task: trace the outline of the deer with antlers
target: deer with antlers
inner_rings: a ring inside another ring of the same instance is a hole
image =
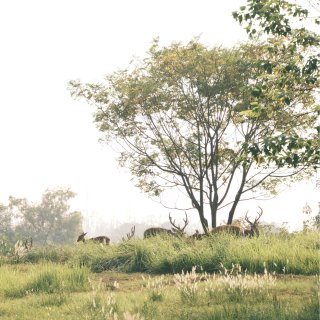
[[[176,224],[175,220],[173,220],[170,213],[169,214],[169,220],[172,226],[173,226],[170,231],[170,229],[160,228],[155,227],[145,230],[144,235],[144,239],[158,235],[167,235],[179,237],[183,236],[185,233],[184,231],[189,222],[188,219],[187,213],[185,211],[185,219],[183,219],[184,225],[183,227],[179,227],[181,226]]]
[[[108,245],[110,243],[110,239],[108,237],[104,236],[97,236],[99,237],[95,237],[88,239],[88,241],[92,241],[94,242],[103,244]],[[83,233],[78,237],[77,242],[83,241],[81,242],[85,243],[86,239],[85,241],[85,236],[87,233],[88,232],[84,233]]]
[[[233,234],[237,236],[251,237],[255,236],[259,237],[258,222],[262,215],[263,211],[261,207],[258,208],[260,208],[260,212],[258,212],[258,215],[253,222],[250,221],[247,215],[248,211],[245,216],[245,221],[249,223],[250,227],[250,229],[248,228],[244,229],[241,227],[233,225],[224,225],[214,228],[209,232],[212,234],[223,232],[229,233]]]
[[[244,220],[249,223],[250,227],[250,229],[245,229],[244,231],[244,235],[247,236],[252,237],[254,236],[259,237],[259,235],[258,222],[261,217],[263,213],[263,209],[259,206],[260,211],[256,213],[258,214],[254,221],[255,222],[251,222],[248,217],[247,215],[248,211],[246,214]]]

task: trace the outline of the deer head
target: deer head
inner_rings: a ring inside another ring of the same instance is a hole
[[[85,242],[85,238],[84,238],[87,233],[88,232],[84,233],[83,233],[80,235],[79,236],[77,240],[77,242],[78,242],[82,241]]]
[[[263,209],[260,207],[259,206],[260,211],[256,213],[258,214],[254,221],[255,222],[250,221],[247,215],[248,211],[245,216],[245,221],[249,223],[250,227],[250,229],[245,229],[245,235],[250,237],[255,236],[259,236],[258,222],[261,217],[263,213]]]
[[[171,229],[173,233],[179,235],[183,235],[185,233],[184,231],[189,222],[188,219],[187,213],[185,211],[185,219],[183,219],[184,225],[185,226],[181,227],[175,223],[175,220],[172,220],[171,214],[169,212],[169,220],[173,228]]]

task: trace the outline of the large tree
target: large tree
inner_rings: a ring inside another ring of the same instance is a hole
[[[264,62],[270,43],[249,43],[232,49],[216,48],[207,48],[196,39],[185,45],[177,43],[161,48],[156,40],[143,62],[134,61],[127,70],[118,71],[107,77],[105,83],[95,83],[83,84],[78,81],[70,81],[71,94],[75,97],[83,97],[96,106],[95,122],[107,141],[111,142],[116,141],[123,148],[119,160],[121,165],[129,167],[139,187],[150,195],[157,196],[166,189],[179,187],[189,197],[192,207],[196,209],[205,233],[209,230],[208,215],[211,219],[211,227],[215,227],[218,209],[229,206],[228,224],[232,223],[235,211],[239,201],[254,197],[253,192],[259,195],[261,190],[273,193],[276,185],[286,178],[291,179],[305,173],[309,166],[307,159],[301,158],[298,165],[292,165],[273,157],[266,157],[255,150],[266,147],[265,139],[283,134],[292,135],[308,135],[308,129],[314,125],[316,119],[312,109],[315,103],[314,89],[318,83],[311,81],[293,82],[280,92],[276,77],[266,79],[270,73]],[[296,54],[279,50],[274,56],[279,63],[294,60],[296,65],[302,62],[301,52]],[[271,98],[271,94],[282,94],[276,99]],[[299,76],[303,79],[309,74]],[[296,76],[293,70],[292,77]]]

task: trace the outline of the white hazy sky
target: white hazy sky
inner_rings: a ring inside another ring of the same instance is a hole
[[[38,201],[45,189],[61,186],[70,188],[78,194],[73,204],[75,210],[81,210],[84,214],[111,222],[152,220],[156,222],[167,220],[169,210],[150,200],[134,187],[127,172],[118,168],[113,151],[98,143],[99,133],[92,121],[92,109],[83,101],[73,101],[66,88],[69,80],[78,78],[84,81],[99,81],[106,75],[119,68],[126,67],[133,56],[143,57],[153,38],[160,36],[160,43],[166,45],[174,41],[188,42],[194,36],[201,36],[201,41],[209,45],[223,45],[230,46],[246,38],[244,31],[233,19],[231,15],[244,1],[183,0],[54,0],[11,0],[0,2],[0,151],[0,201],[5,203],[10,195],[27,198],[32,201]],[[245,203],[239,208],[238,216],[243,215],[248,208],[253,216],[258,204],[264,208],[263,221],[289,222],[293,227],[302,226],[302,208],[307,201],[315,214],[319,199],[314,180],[287,190],[271,201]],[[218,217],[226,220],[226,211]]]

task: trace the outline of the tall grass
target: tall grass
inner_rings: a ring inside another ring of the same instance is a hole
[[[0,266],[0,282],[2,282],[0,295],[2,295],[7,298],[20,298],[31,294],[44,293],[56,293],[62,290],[66,292],[82,291],[86,290],[90,287],[88,278],[89,274],[89,270],[86,268],[71,268],[61,265],[48,264],[41,264],[41,267],[35,265],[27,267],[28,272],[24,272],[24,268],[15,267],[16,269],[9,268],[9,266]]]
[[[221,264],[229,269],[235,263],[239,264],[249,273],[264,273],[265,266],[270,272],[310,275],[319,273],[319,252],[320,244],[318,232],[302,232],[297,234],[260,236],[259,238],[241,238],[228,234],[216,234],[202,240],[179,239],[171,237],[156,237],[145,240],[135,239],[108,246],[89,244],[59,247],[39,248],[31,251],[19,261],[36,263],[42,261],[59,262],[74,267],[87,267],[94,272],[100,272],[106,270],[114,270],[128,272],[144,272],[156,274],[168,274],[178,273],[184,270],[190,272],[193,266],[201,267],[206,271],[212,273],[221,270]],[[13,258],[12,263],[16,262]]]
[[[72,267],[65,264],[42,262],[35,264],[19,264],[0,266],[0,317],[5,320],[20,319],[82,319],[155,320],[170,319],[174,320],[201,319],[246,319],[307,320],[318,319],[319,315],[318,308],[316,277],[312,276],[284,277],[277,277],[265,270],[263,274],[248,274],[240,266],[235,264],[230,268],[223,267],[223,274],[209,274],[198,268],[194,267],[189,271],[182,271],[172,276],[166,275],[159,276],[131,274],[108,272],[101,274],[92,274],[87,267]]]

